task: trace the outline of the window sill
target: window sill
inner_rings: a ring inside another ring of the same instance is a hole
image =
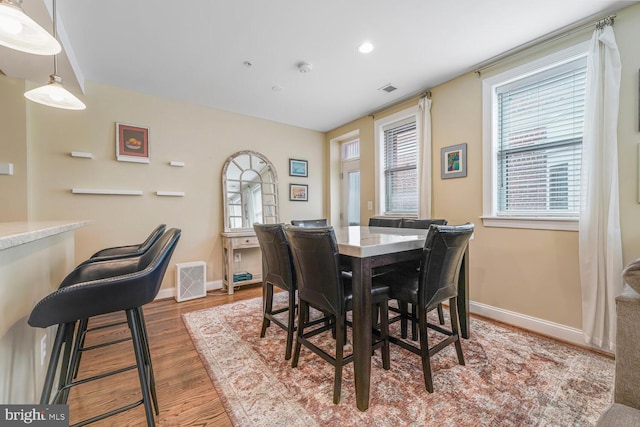
[[[578,231],[579,219],[571,218],[547,218],[525,217],[508,217],[482,216],[481,218],[485,227],[515,228],[528,229],[551,230],[562,231]]]

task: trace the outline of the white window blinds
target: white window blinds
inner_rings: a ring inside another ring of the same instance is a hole
[[[417,213],[418,209],[417,166],[417,137],[415,120],[398,123],[389,126],[384,129],[384,163],[385,185],[385,214]]]
[[[580,176],[585,97],[586,56],[567,63],[522,78],[496,88],[497,121],[496,126],[497,186],[497,216],[554,217],[578,217],[580,201]]]

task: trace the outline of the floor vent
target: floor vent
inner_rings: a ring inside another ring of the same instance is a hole
[[[175,299],[179,302],[189,300],[206,296],[206,263],[203,261],[197,261],[193,262],[176,264],[176,286]]]

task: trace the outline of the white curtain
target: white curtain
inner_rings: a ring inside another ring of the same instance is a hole
[[[432,164],[431,147],[432,143],[431,126],[431,114],[430,110],[432,101],[426,97],[422,97],[419,102],[417,120],[417,125],[419,138],[418,171],[419,177],[418,184],[419,192],[418,196],[419,212],[419,218],[431,218],[431,199],[432,177]]]
[[[581,206],[579,226],[579,258],[582,299],[583,334],[586,343],[606,350],[615,351],[616,323],[615,297],[622,291],[623,280],[621,276],[623,267],[619,215],[617,132],[621,66],[619,53],[612,26],[608,25],[595,31],[591,41],[587,65],[585,118],[582,161],[581,190]]]

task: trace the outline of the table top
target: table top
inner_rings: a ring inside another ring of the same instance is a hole
[[[335,232],[340,254],[354,257],[363,258],[374,256],[417,249],[423,248],[428,229],[396,228],[390,227],[349,226],[347,227],[334,227]]]

